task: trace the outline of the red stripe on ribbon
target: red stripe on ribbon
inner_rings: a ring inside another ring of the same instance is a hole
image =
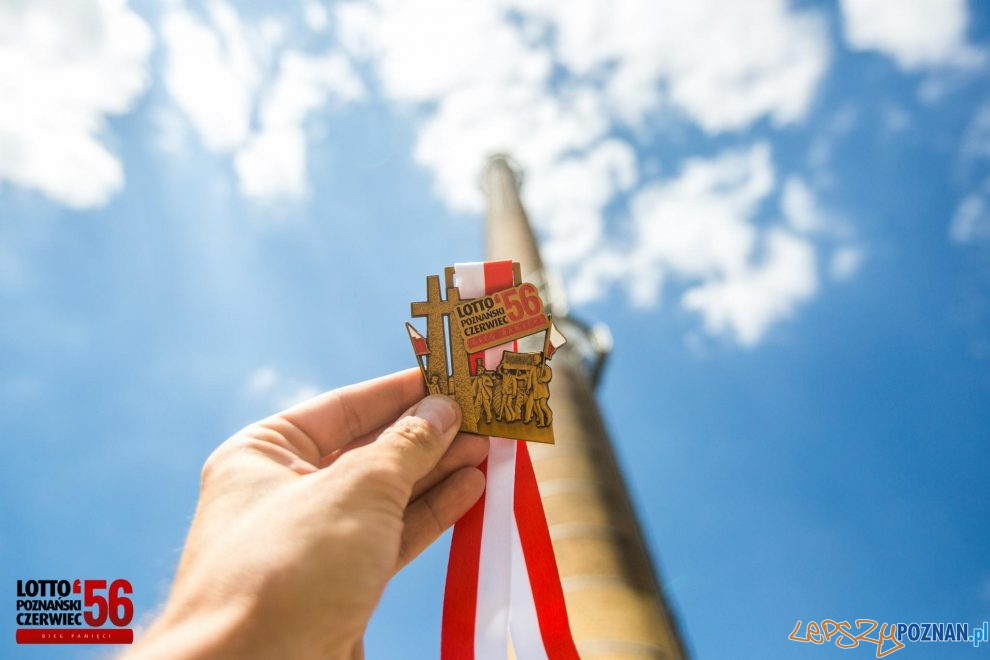
[[[484,262],[485,290],[485,295],[489,295],[505,289],[513,288],[514,284],[514,277],[512,263],[512,260]]]
[[[481,540],[484,517],[485,497],[484,491],[473,507],[455,524],[451,543],[443,604],[441,642],[441,658],[450,660],[473,659]],[[487,459],[478,468],[487,475]]]
[[[579,658],[571,633],[558,570],[535,474],[526,442],[518,440],[516,456],[514,511],[542,637],[548,658],[553,660]]]

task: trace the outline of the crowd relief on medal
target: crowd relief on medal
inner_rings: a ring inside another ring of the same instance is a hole
[[[477,358],[475,373],[470,377],[471,397],[477,420],[489,424],[495,421],[507,423],[520,422],[543,428],[552,425],[552,412],[547,401],[550,395],[549,386],[552,376],[552,370],[539,353],[515,353],[506,351],[499,366],[495,370],[486,369],[481,359]],[[433,374],[430,378],[429,389],[431,393],[441,393],[439,375]]]

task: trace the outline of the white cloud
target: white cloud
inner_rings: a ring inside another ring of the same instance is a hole
[[[586,148],[603,135],[607,127],[598,103],[588,95],[568,94],[558,97],[547,90],[553,63],[546,49],[531,47],[497,3],[466,3],[455,0],[428,0],[421,2],[350,3],[342,6],[337,14],[340,33],[349,51],[372,61],[389,99],[406,104],[433,106],[422,126],[415,150],[415,158],[434,172],[436,192],[455,209],[476,212],[482,210],[477,178],[483,159],[492,152],[508,151],[532,173],[548,168],[567,151]]]
[[[364,88],[347,61],[340,54],[312,57],[290,50],[283,55],[280,65],[281,69],[271,91],[264,101],[261,111],[260,130],[252,135],[235,156],[235,164],[242,190],[248,196],[264,199],[274,199],[280,197],[301,197],[305,192],[306,137],[303,123],[313,111],[323,106],[331,99],[343,103],[355,101],[363,97]]]
[[[321,0],[303,0],[303,14],[304,20],[309,29],[315,32],[322,32],[329,26],[329,12]]]
[[[601,219],[602,211],[616,193],[629,190],[638,180],[635,152],[627,143],[608,138],[578,154],[563,158],[551,167],[529,173],[524,194],[528,212],[533,216],[540,218],[545,229],[546,246],[543,251],[547,261],[562,264],[573,264],[594,252],[604,238]]]
[[[0,293],[9,293],[22,291],[25,285],[25,280],[24,269],[21,261],[13,251],[4,243],[0,245]]]
[[[813,187],[804,177],[792,175],[785,180],[780,198],[780,209],[789,226],[797,233],[823,239],[850,240],[854,233],[849,223],[838,214],[824,207]],[[825,187],[827,184],[817,184],[818,188]]]
[[[208,4],[209,24],[182,6],[175,6],[164,15],[161,31],[167,54],[165,82],[176,104],[186,115],[205,146],[214,151],[231,151],[245,139],[249,131],[254,97],[261,82],[262,52],[256,52],[257,42],[245,27],[236,11],[226,2],[216,0]]]
[[[852,232],[847,223],[822,207],[816,195],[803,178],[791,175],[785,182],[781,196],[780,207],[785,219],[792,230],[800,235],[813,236],[822,241],[843,242],[832,251],[828,271],[831,278],[835,281],[848,281],[856,275],[864,259],[864,253],[861,246],[851,241]]]
[[[963,198],[958,205],[950,226],[949,235],[952,241],[961,244],[973,243],[984,240],[990,239],[990,178],[987,178],[979,188]]]
[[[961,155],[963,159],[968,160],[985,159],[990,158],[990,102],[985,102],[975,111],[964,133],[961,149]]]
[[[275,384],[279,377],[273,368],[267,367],[261,367],[250,374],[246,383],[246,388],[249,394],[257,396],[270,390]]]
[[[614,245],[590,257],[588,267],[575,279],[572,292],[577,301],[600,295],[609,282],[624,282],[634,303],[646,307],[659,301],[664,283],[669,280],[683,286],[682,307],[700,314],[706,330],[713,334],[726,335],[749,347],[760,341],[772,324],[790,316],[799,304],[809,299],[817,291],[816,256],[812,242],[781,226],[762,227],[756,223],[758,212],[774,190],[776,177],[767,145],[758,144],[744,151],[727,151],[712,159],[690,159],[672,180],[651,184],[635,194],[631,204],[633,233],[627,245]]]
[[[891,133],[907,130],[911,125],[911,118],[909,114],[906,110],[895,104],[885,104],[881,110],[881,119],[884,126]]]
[[[766,115],[776,124],[788,124],[803,116],[827,64],[828,50],[824,21],[818,14],[793,11],[785,0],[692,2],[637,0],[610,2],[587,0],[562,3],[551,0],[518,0],[507,5],[530,13],[554,31],[560,63],[578,76],[590,75],[603,78],[612,111],[635,123],[669,102],[710,133],[741,128]]]
[[[833,254],[830,262],[829,271],[832,278],[837,281],[847,281],[853,278],[859,270],[864,260],[864,255],[863,251],[860,247],[853,245],[846,245],[837,249]]]
[[[818,124],[808,154],[807,161],[813,175],[813,180],[818,187],[828,188],[835,183],[835,169],[832,162],[836,145],[853,131],[859,122],[860,113],[852,103],[846,103],[831,112],[831,116]]]
[[[827,221],[818,209],[813,195],[807,184],[800,177],[792,176],[787,179],[784,186],[782,197],[782,209],[786,218],[791,226],[797,231],[803,233],[814,233],[822,230],[827,226]]]
[[[888,0],[842,0],[841,7],[845,39],[853,49],[877,51],[893,59],[902,70],[914,70],[935,66],[967,66],[982,61],[983,55],[966,42],[966,30],[968,21],[966,0],[911,0],[904,2],[892,2]]]
[[[153,36],[142,19],[127,7],[125,0],[99,0],[64,3],[51,0],[0,3],[0,159],[0,177],[23,187],[36,189],[60,203],[77,209],[103,205],[123,184],[124,176],[120,162],[102,140],[108,117],[123,114],[133,106],[147,83],[147,62]]]
[[[668,265],[678,273],[686,277],[697,278],[738,272],[744,269],[756,244],[757,228],[746,220],[753,216],[758,205],[772,191],[775,177],[767,145],[759,144],[746,151],[730,151],[712,159],[690,159],[673,181],[650,185],[636,195],[631,206],[636,229],[636,249],[647,254],[658,264]]]
[[[231,153],[242,193],[250,197],[266,201],[299,198],[305,194],[307,142],[305,123],[312,114],[332,102],[346,103],[362,98],[364,89],[347,60],[337,53],[309,54],[283,46],[286,40],[284,24],[270,18],[247,24],[225,0],[213,0],[202,18],[180,4],[169,10],[163,22],[163,34],[169,56],[165,81],[175,103],[192,124],[204,145],[216,153]],[[310,2],[305,13],[308,24],[318,23],[321,6]],[[274,76],[267,74],[273,63],[278,62]]]
[[[260,367],[250,374],[245,383],[245,392],[250,399],[262,401],[266,407],[282,410],[320,394],[321,390],[312,384],[304,383],[290,376],[286,376],[271,367]]]
[[[817,283],[814,250],[810,243],[782,230],[774,229],[766,235],[765,256],[761,261],[731,273],[723,279],[712,279],[687,291],[683,298],[684,307],[702,313],[706,328],[716,334],[731,333],[742,345],[751,346],[759,342],[772,324],[790,316],[798,305],[816,293]]]
[[[148,143],[156,150],[171,156],[177,156],[185,152],[189,147],[190,141],[193,137],[186,119],[175,107],[168,105],[162,105],[155,108],[152,112],[152,119],[155,129],[150,133]]]

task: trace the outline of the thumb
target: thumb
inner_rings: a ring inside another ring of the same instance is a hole
[[[461,412],[456,402],[450,397],[442,395],[430,395],[412,407],[370,444],[350,452],[352,458],[372,468],[373,472],[384,471],[389,480],[400,485],[408,498],[416,482],[426,476],[437,464],[450,446],[460,426]]]

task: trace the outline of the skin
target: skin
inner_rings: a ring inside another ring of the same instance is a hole
[[[361,658],[363,633],[389,579],[437,538],[477,501],[484,489],[484,475],[477,467],[488,454],[488,438],[458,433],[460,410],[450,397],[426,396],[419,370],[414,369],[332,391],[249,426],[218,446],[203,466],[199,501],[170,595],[160,617],[126,656],[132,658],[310,658]]]

